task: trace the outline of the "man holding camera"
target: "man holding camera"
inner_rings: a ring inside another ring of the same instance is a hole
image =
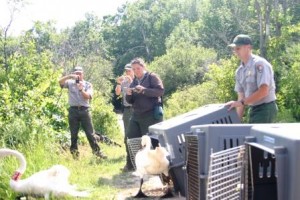
[[[133,165],[132,165],[129,153],[128,144],[127,146],[128,130],[129,124],[132,113],[133,112],[132,105],[127,102],[126,99],[126,91],[130,86],[134,78],[134,73],[132,69],[130,62],[129,64],[126,64],[124,69],[126,74],[117,78],[117,85],[115,89],[115,94],[118,96],[122,95],[122,99],[123,113],[122,118],[124,126],[124,142],[126,149],[126,163],[124,167],[122,169],[123,172],[133,171],[134,169]]]
[[[68,118],[71,135],[71,145],[70,149],[71,153],[76,160],[79,156],[78,146],[77,144],[79,128],[82,127],[85,133],[91,147],[94,155],[100,158],[104,159],[108,158],[101,151],[94,136],[94,130],[92,122],[92,118],[89,109],[90,107],[89,102],[93,95],[93,91],[92,84],[88,82],[83,79],[83,71],[82,67],[78,66],[74,68],[73,73],[65,76],[60,79],[59,83],[62,88],[68,88],[69,104],[70,106],[68,110],[69,114]]]

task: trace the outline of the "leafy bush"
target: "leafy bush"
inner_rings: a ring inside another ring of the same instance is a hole
[[[216,90],[216,85],[211,82],[206,82],[202,84],[194,86],[187,87],[181,90],[179,90],[173,93],[167,100],[164,107],[165,119],[167,119],[192,110],[201,106],[208,104],[218,103],[218,99],[214,92],[210,92]]]
[[[92,102],[92,112],[94,128],[97,131],[108,136],[115,137],[121,134],[121,129],[119,125],[118,120],[116,113],[113,112],[113,106],[106,101],[101,94],[96,92],[94,95]]]
[[[162,80],[165,88],[165,95],[168,96],[173,92],[188,85],[193,85],[198,84],[203,82],[203,78],[208,69],[208,65],[216,61],[216,54],[213,50],[200,47],[193,46],[187,43],[181,43],[168,50],[166,54],[154,60],[149,67],[150,71],[152,71],[158,74]]]

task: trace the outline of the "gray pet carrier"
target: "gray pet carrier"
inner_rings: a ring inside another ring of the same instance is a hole
[[[230,150],[231,148],[243,145],[245,140],[245,136],[249,136],[252,125],[248,124],[229,124],[225,125],[217,124],[208,124],[204,125],[191,126],[191,133],[185,135],[186,145],[186,167],[187,189],[187,193],[186,197],[190,200],[205,200],[207,196],[207,183],[209,171],[209,164],[211,160],[210,157],[211,153],[215,153],[224,150]]]
[[[289,124],[270,124],[254,125],[250,133],[250,136],[246,138],[246,154],[248,154],[248,161],[249,165],[247,165],[248,183],[246,189],[247,199],[256,200],[263,200],[267,199],[278,200],[296,200],[300,199],[300,191],[299,187],[300,183],[300,123],[293,123]]]
[[[170,173],[174,184],[175,190],[180,192],[185,197],[186,186],[185,173],[183,168],[185,165],[185,139],[184,135],[191,131],[191,126],[195,125],[208,124],[227,124],[240,123],[240,121],[235,110],[228,111],[228,108],[223,105],[225,104],[210,104],[212,105],[207,105],[175,117],[156,124],[149,127],[149,134],[152,139],[160,143],[160,145],[166,148],[170,154]]]

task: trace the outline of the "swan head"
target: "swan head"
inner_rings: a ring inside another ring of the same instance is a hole
[[[12,180],[17,181],[21,179],[22,173],[18,171],[15,171],[15,172],[11,178]]]
[[[143,135],[141,139],[141,144],[142,148],[146,148],[144,147],[150,148],[151,146],[151,138],[147,135]]]

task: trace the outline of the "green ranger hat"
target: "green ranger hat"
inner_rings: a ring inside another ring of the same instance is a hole
[[[241,35],[237,35],[234,39],[232,44],[228,45],[228,46],[232,47],[246,45],[251,45],[252,43],[250,36],[243,34],[239,34]]]

